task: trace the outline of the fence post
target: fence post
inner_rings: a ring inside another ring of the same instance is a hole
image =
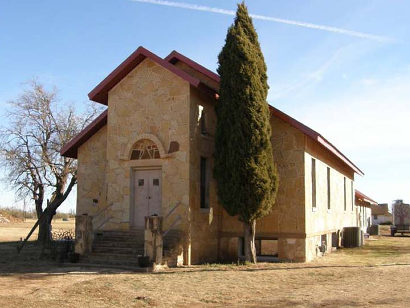
[[[75,252],[81,255],[85,255],[91,252],[93,238],[93,234],[92,217],[86,214],[76,216],[75,237]]]
[[[162,228],[162,224],[163,218],[159,216],[146,216],[145,219],[144,247],[144,255],[149,257],[150,261],[154,263],[154,265],[162,265],[163,247]]]

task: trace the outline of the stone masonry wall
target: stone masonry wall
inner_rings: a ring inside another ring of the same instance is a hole
[[[304,250],[305,219],[304,212],[305,199],[304,188],[304,135],[298,130],[276,117],[271,117],[273,153],[280,177],[279,188],[275,205],[271,214],[261,219],[257,222],[256,233],[257,237],[272,238],[278,239],[279,258],[300,261],[304,261],[305,257]],[[222,243],[232,243],[229,238],[243,236],[243,227],[236,217],[231,217],[223,210],[222,229],[222,235],[227,239],[221,239]],[[232,252],[233,248],[229,245],[221,244],[221,255],[232,255],[232,253],[223,251],[225,247],[229,247]]]
[[[179,207],[169,219],[164,221],[164,230],[180,215],[182,216],[181,222],[174,228],[186,229],[188,223],[189,193],[189,83],[149,59],[145,59],[109,92],[108,111],[107,155],[108,163],[107,173],[108,195],[108,203],[112,204],[112,218],[104,228],[109,229],[130,229],[130,213],[133,207],[133,188],[132,173],[134,169],[144,167],[159,167],[162,171],[162,206],[161,215],[166,215],[171,208],[180,203]],[[147,138],[152,140],[158,145],[161,159],[130,160],[130,152],[134,144],[141,138]],[[179,150],[171,154],[167,153],[172,141],[179,143]]]
[[[92,216],[97,214],[106,207],[106,188],[105,177],[107,162],[106,158],[107,138],[107,126],[104,126],[85,143],[78,148],[78,168],[77,175],[78,179],[77,192],[77,215],[88,214]],[[98,217],[95,219],[104,219],[102,218]],[[93,202],[94,198],[97,202]]]
[[[190,192],[191,227],[192,263],[215,262],[218,258],[218,242],[221,214],[221,208],[217,202],[216,181],[213,177],[213,167],[214,139],[216,124],[216,117],[214,109],[214,103],[207,97],[196,89],[191,88],[191,103],[190,108],[191,112],[190,121]],[[207,159],[208,163],[207,175],[209,179],[209,201],[210,209],[205,209],[200,208],[200,158],[201,156]],[[205,118],[206,134],[201,133],[199,118],[199,106],[203,107],[203,113]]]
[[[344,227],[352,226],[356,226],[356,208],[354,205],[354,173],[342,163],[311,139],[306,136],[305,170],[306,228],[307,243],[306,246],[306,261],[313,260],[318,254],[317,247],[321,245],[321,235],[326,233],[328,253],[331,251],[332,241],[332,233],[342,231]],[[316,208],[312,208],[312,179],[311,175],[312,167],[312,158],[316,159]],[[330,209],[328,209],[327,180],[327,167],[330,167],[330,188],[331,198]],[[344,203],[344,178],[346,178],[346,211]]]
[[[213,100],[192,87],[184,80],[147,58],[117,84],[109,93],[108,123],[78,149],[78,192],[77,215],[103,213],[93,224],[94,229],[126,230],[132,228],[133,196],[133,170],[140,168],[160,168],[162,172],[162,209],[160,215],[165,216],[176,204],[180,204],[172,215],[164,221],[164,231],[180,216],[179,222],[172,228],[184,231],[184,264],[210,262],[218,259],[235,260],[240,244],[238,238],[243,236],[243,227],[236,217],[230,217],[218,203],[216,182],[213,176],[213,160],[216,119]],[[296,261],[309,261],[318,255],[318,248],[325,233],[330,253],[333,233],[342,230],[344,226],[357,226],[356,206],[352,212],[352,192],[354,176],[352,171],[300,131],[278,118],[271,116],[273,154],[280,178],[278,195],[272,213],[257,222],[256,236],[260,238],[278,240],[278,258]],[[139,139],[150,139],[158,145],[161,159],[130,160],[130,153],[133,146]],[[208,158],[210,183],[209,194],[209,209],[200,209],[200,156]],[[317,207],[312,209],[311,157],[316,158],[316,183]],[[331,166],[331,209],[327,210],[327,166]],[[207,132],[203,135],[200,130],[198,105],[204,109]],[[168,154],[171,142],[178,144],[177,151]],[[344,178],[346,178],[346,212],[344,208]],[[190,67],[179,64],[180,68],[190,73]],[[214,86],[205,76],[195,75]]]

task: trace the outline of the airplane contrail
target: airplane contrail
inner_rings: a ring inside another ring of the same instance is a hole
[[[356,31],[335,27],[323,25],[280,18],[268,16],[253,14],[249,15],[254,19],[263,20],[285,24],[331,32],[355,37],[372,40],[380,42],[390,42],[395,41],[388,37],[377,35]],[[218,14],[231,15],[235,16],[236,12],[234,10],[230,10],[187,3],[162,0],[129,0],[135,2],[146,3],[164,6],[200,11],[216,13]]]

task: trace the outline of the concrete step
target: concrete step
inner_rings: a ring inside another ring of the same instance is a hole
[[[123,248],[125,247],[117,247],[103,246],[93,245],[92,250],[92,252],[112,253],[123,254],[133,254],[137,252],[138,250],[138,248],[136,246],[135,248],[131,247]],[[141,248],[141,247],[139,248],[140,250]]]
[[[131,238],[109,237],[94,237],[94,241],[97,242],[112,242],[131,243],[144,243],[144,239],[143,237],[139,238]]]
[[[141,231],[97,231],[96,230],[95,235],[100,236],[100,235],[102,236],[121,237],[135,237],[144,236],[144,232],[143,230]]]
[[[92,258],[110,260],[137,260],[138,255],[143,255],[144,251],[143,250],[139,250],[134,253],[123,254],[114,252],[110,253],[106,252],[94,252],[90,253],[87,257]]]
[[[144,239],[144,235],[136,235],[138,236],[130,235],[125,235],[121,236],[115,235],[107,235],[97,234],[93,237],[96,239],[103,239],[118,240],[131,241],[140,239]]]
[[[131,247],[144,245],[144,240],[132,241],[113,240],[109,239],[95,239],[93,242],[93,243],[104,246],[123,247]]]
[[[85,257],[82,261],[89,263],[109,265],[113,265],[132,266],[138,267],[138,254],[131,254],[123,255],[115,253],[116,254],[102,253],[92,253]]]

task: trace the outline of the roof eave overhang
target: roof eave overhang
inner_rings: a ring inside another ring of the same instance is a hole
[[[355,190],[355,196],[356,200],[358,200],[365,203],[367,203],[363,205],[370,207],[372,205],[378,205],[378,203],[374,200],[367,196],[361,192],[357,190]]]
[[[356,166],[334,146],[318,133],[312,129],[300,122],[288,115],[276,108],[270,105],[269,106],[270,110],[273,115],[281,119],[295,128],[299,130],[307,136],[317,142],[323,147],[334,155],[338,158],[353,171],[360,175],[364,175],[364,173]]]
[[[220,79],[219,75],[209,70],[192,60],[175,51],[171,52],[164,60],[141,46],[136,50],[111,73],[91,91],[88,95],[90,99],[101,104],[108,105],[108,92],[117,84],[140,63],[145,59],[148,58],[182,78],[201,91],[207,94],[217,101],[218,95],[217,91],[208,87],[198,79],[185,72],[174,65],[177,61],[181,61],[185,63],[189,66],[219,83]],[[300,130],[306,135],[318,143],[337,157],[353,171],[360,175],[365,174],[356,166],[334,146],[318,133],[305,125],[270,105],[269,107],[272,113],[294,127]],[[70,149],[81,137],[82,132],[68,143],[61,151],[63,156],[77,158],[77,149]],[[100,124],[104,121],[100,119]],[[90,129],[95,132],[94,129]]]
[[[77,158],[78,154],[78,148],[84,143],[100,129],[107,124],[107,120],[108,110],[105,110],[95,119],[88,125],[78,134],[66,144],[64,145],[60,151],[60,154],[65,157],[73,158]]]
[[[363,171],[362,171],[356,166],[345,156],[335,147],[323,137],[319,135],[316,140],[324,147],[334,154],[336,156],[341,160],[348,166],[358,174],[362,176],[364,175]]]
[[[170,63],[174,64],[179,61],[180,61],[186,64],[195,70],[208,77],[216,82],[220,83],[220,76],[205,67],[174,50],[168,56],[164,58],[164,60]]]
[[[169,62],[163,59],[141,46],[136,50],[101,82],[88,94],[89,99],[96,102],[106,105],[108,105],[108,92],[145,59],[148,58],[153,61],[172,72],[179,77],[185,80],[191,85],[198,88],[201,84],[200,80],[183,71]]]

